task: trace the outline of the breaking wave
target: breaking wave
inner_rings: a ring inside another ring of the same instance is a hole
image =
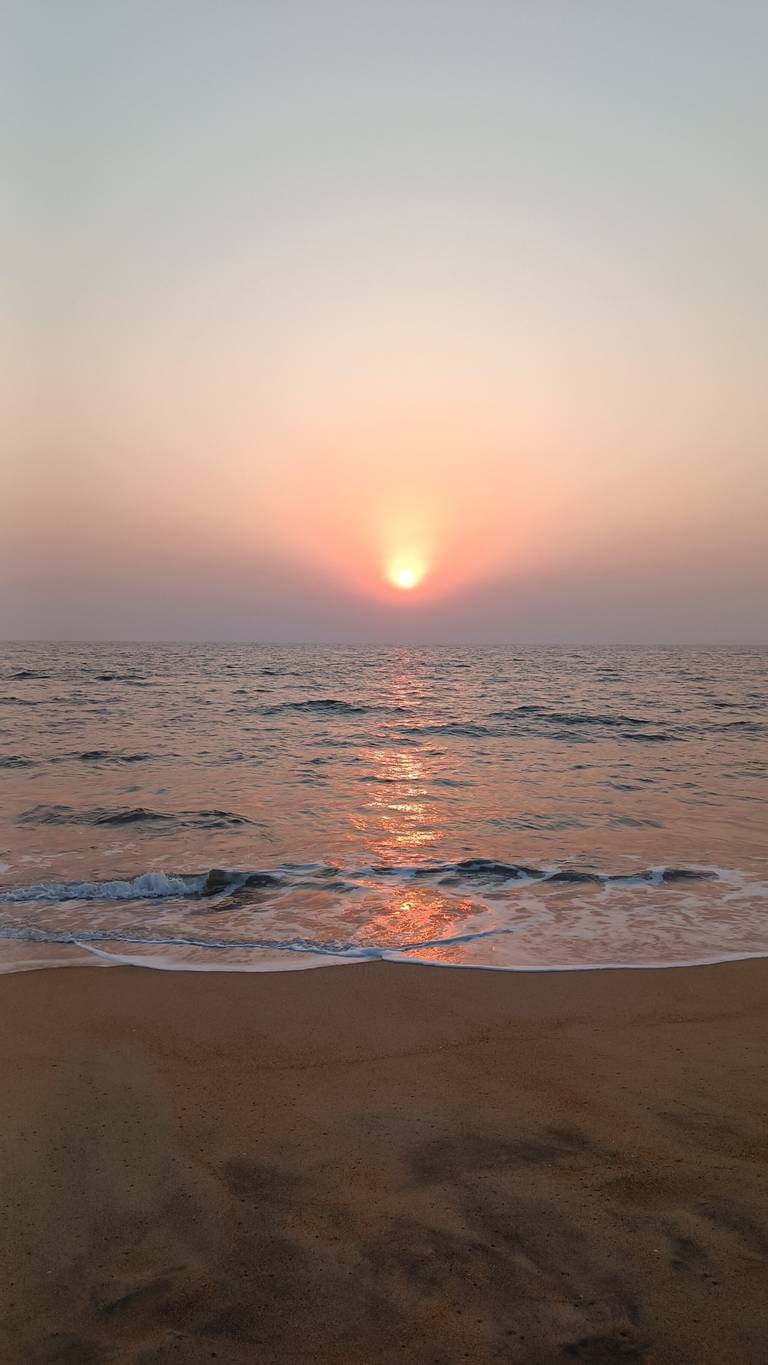
[[[768,955],[765,916],[766,884],[734,870],[706,867],[658,866],[627,872],[563,866],[532,866],[482,857],[404,866],[388,863],[342,869],[330,864],[285,864],[258,870],[212,868],[206,872],[170,873],[149,870],[131,878],[41,882],[0,888],[0,971],[90,962],[133,964],[175,970],[277,971],[378,960],[513,971],[686,965]]]
[[[225,893],[232,894],[273,887],[298,888],[332,882],[334,891],[343,892],[390,882],[395,879],[454,887],[462,883],[498,886],[513,883],[532,883],[574,886],[656,886],[718,880],[723,874],[716,869],[663,867],[645,869],[630,873],[599,872],[575,868],[539,868],[481,858],[421,865],[376,865],[345,871],[328,864],[283,865],[275,869],[249,871],[212,868],[206,873],[167,874],[162,872],[146,872],[129,879],[37,883],[29,886],[0,889],[0,903],[87,901],[120,901],[186,897],[199,898]]]

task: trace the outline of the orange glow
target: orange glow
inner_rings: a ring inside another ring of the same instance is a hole
[[[390,582],[398,589],[404,591],[411,591],[419,585],[425,574],[425,568],[423,564],[418,558],[411,556],[404,556],[393,559],[387,566],[387,576]]]

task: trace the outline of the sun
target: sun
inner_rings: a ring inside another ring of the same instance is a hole
[[[393,586],[402,591],[410,591],[417,587],[424,577],[425,571],[423,563],[415,558],[398,557],[390,562],[387,567],[387,577]]]
[[[395,571],[393,575],[393,581],[396,586],[403,590],[409,590],[416,586],[418,580],[416,571],[412,568],[408,567],[404,567]]]

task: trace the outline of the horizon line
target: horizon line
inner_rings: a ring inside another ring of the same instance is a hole
[[[373,641],[298,639],[285,640],[253,639],[198,639],[142,637],[49,637],[0,637],[0,647],[16,645],[155,645],[159,647],[191,647],[312,648],[384,649],[395,648],[430,649],[463,648],[472,649],[611,649],[768,650],[768,641],[711,642],[706,640],[682,642],[658,640],[634,641],[602,640],[542,640],[538,641],[488,640],[479,641],[447,640],[418,642],[394,639]]]

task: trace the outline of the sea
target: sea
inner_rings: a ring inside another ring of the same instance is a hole
[[[661,967],[768,955],[768,653],[755,649],[503,647],[329,647],[244,645],[23,643],[0,646],[0,970],[129,963],[167,970],[282,971],[379,960],[510,971]]]

